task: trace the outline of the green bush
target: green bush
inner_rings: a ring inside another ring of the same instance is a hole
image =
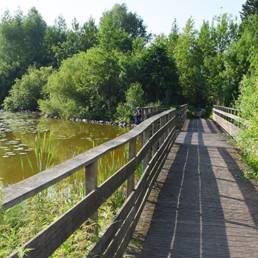
[[[4,101],[3,105],[5,110],[14,111],[19,111],[28,110],[33,111],[38,110],[38,100],[44,97],[43,91],[43,87],[47,82],[48,78],[52,72],[52,67],[42,67],[38,69],[34,67],[30,67],[27,71],[27,73],[23,75],[21,79],[17,79],[15,83],[10,91],[9,95]]]
[[[253,61],[251,67],[251,71],[249,75],[245,76],[241,83],[241,93],[237,105],[240,111],[240,115],[244,120],[244,124],[237,138],[237,144],[243,153],[248,163],[254,168],[256,176],[258,176],[258,54]]]
[[[136,111],[136,108],[142,106],[144,103],[144,92],[140,83],[132,83],[129,87],[126,93],[126,101],[124,104],[120,103],[117,107],[116,112],[116,119],[119,121],[123,121],[130,122],[131,118]]]
[[[49,79],[46,89],[46,94],[48,95],[48,99],[40,101],[40,109],[45,113],[49,115],[57,115],[63,118],[76,117],[83,117],[91,119],[101,119],[110,118],[114,112],[120,98],[122,98],[123,92],[121,85],[120,72],[120,68],[116,56],[113,52],[108,52],[98,48],[91,48],[89,51],[77,54],[63,62],[58,72],[54,73]]]

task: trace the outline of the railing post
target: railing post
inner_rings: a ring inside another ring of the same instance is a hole
[[[143,120],[146,120],[147,118],[147,109],[145,108],[143,108]]]
[[[166,134],[165,136],[167,137],[169,134],[170,129],[171,128],[167,127]],[[169,119],[169,114],[167,114],[166,117],[166,123],[168,123]]]
[[[93,191],[97,188],[98,170],[98,162],[97,160],[85,167],[85,194],[87,195]],[[96,211],[91,218],[92,220],[96,222],[97,225],[98,221],[98,211]],[[98,231],[98,227],[96,224],[96,234]]]
[[[143,133],[143,144],[147,144],[146,143],[149,139],[151,137],[152,131],[151,129],[153,128],[151,127],[146,129],[145,130]],[[144,170],[147,166],[149,161],[150,161],[151,157],[151,150],[149,150],[146,155],[144,159],[143,160],[143,164]]]
[[[156,133],[158,129],[158,125],[156,120],[152,125],[152,135]],[[154,156],[158,148],[158,145],[156,140],[152,147],[152,158]]]
[[[136,138],[135,138],[133,139],[129,142],[128,161],[129,160],[130,160],[136,156]],[[134,188],[135,184],[135,175],[134,173],[128,178],[127,183],[127,198],[130,195]]]

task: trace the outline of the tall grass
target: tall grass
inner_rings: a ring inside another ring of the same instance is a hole
[[[79,171],[68,178],[52,186],[29,199],[2,213],[2,218],[0,224],[0,257],[6,257],[16,249],[21,257],[29,251],[21,248],[26,242],[76,204],[85,197],[84,178],[84,171]],[[96,225],[96,221],[87,221],[59,247],[51,257],[81,257],[85,255],[102,234],[106,228],[111,222],[114,216],[122,205],[126,197],[126,182],[99,208],[99,217],[97,223],[99,234],[98,236],[91,226]],[[98,164],[99,176],[99,184],[105,180],[119,168],[127,162],[128,145],[112,151],[99,160]],[[52,154],[48,155],[48,153],[52,153],[53,147],[51,143],[51,137],[46,135],[37,136],[36,145],[39,144],[35,151],[36,157],[36,165],[38,171],[45,169],[52,164],[53,157]],[[138,168],[136,174],[137,180],[141,174],[141,168]],[[43,161],[38,160],[42,157]]]
[[[42,133],[38,133],[35,138],[35,143],[34,150],[36,163],[36,167],[37,171],[42,171],[49,167],[53,165],[54,159],[54,154],[53,156],[54,151],[52,142],[51,135],[45,132],[46,133],[40,134]]]

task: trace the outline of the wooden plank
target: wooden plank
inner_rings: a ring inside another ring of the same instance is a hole
[[[152,189],[154,183],[162,167],[163,166],[167,156],[163,156],[162,159],[163,159],[162,162],[156,164],[159,164],[159,166],[156,170],[156,172],[148,189],[145,193],[145,195],[139,208],[137,213],[135,217],[132,221],[131,225],[126,233],[125,237],[122,240],[120,245],[116,253],[113,257],[114,258],[120,258],[124,252],[131,238],[136,226],[143,209],[149,195]]]
[[[224,145],[225,137],[221,137],[219,131],[211,134],[203,131],[203,123],[200,119],[197,124],[195,119],[195,126],[186,132],[192,137],[193,132],[200,136],[198,143],[182,142],[170,152],[168,160],[159,180],[159,193],[155,188],[146,208],[146,213],[141,218],[146,214],[149,218],[144,217],[143,223],[138,228],[135,237],[139,234],[143,246],[137,246],[137,250],[130,249],[128,256],[143,257],[200,257],[200,246],[202,246],[203,257],[255,257],[258,252],[258,214],[257,209],[258,197],[257,192],[258,186],[257,182],[243,179],[243,172],[244,166],[238,158],[237,151],[233,146],[217,147]],[[200,228],[202,228],[202,238],[196,237],[200,235]],[[208,142],[202,142],[207,136]],[[185,133],[179,137],[185,138]],[[156,207],[152,204],[156,202]]]
[[[127,201],[122,208],[118,215],[110,226],[104,234],[102,238],[101,239],[92,250],[91,255],[90,253],[89,257],[95,257],[99,255],[104,254],[103,253],[109,242],[114,236],[116,232],[119,228],[122,222],[128,214],[130,209],[130,208],[134,202],[139,192],[141,191],[145,192],[144,190],[145,178],[150,176],[150,172],[148,171],[152,170],[154,165],[158,162],[159,162],[158,158],[162,156],[163,156],[164,152],[162,152],[164,149],[165,144],[166,146],[171,147],[171,142],[168,141],[170,141],[174,142],[175,138],[175,126],[174,128],[166,141],[161,147],[155,155],[150,163],[150,164],[146,169],[143,175],[137,184],[135,192],[133,192]]]
[[[98,161],[94,161],[91,165],[90,163],[86,168],[85,166],[85,191],[86,195],[87,195],[93,191],[95,191],[97,187],[98,181]],[[91,219],[95,221],[97,224],[98,218],[98,211],[96,211],[91,217]],[[98,228],[97,226],[95,227],[96,233],[98,233]]]
[[[120,250],[121,248],[121,239],[128,237],[128,232],[130,229],[130,225],[132,224],[133,220],[136,220],[136,216],[139,212],[141,210],[141,206],[145,204],[145,200],[144,196],[146,196],[146,192],[148,192],[148,189],[151,189],[153,184],[155,180],[155,175],[159,173],[160,169],[156,169],[161,165],[161,160],[164,159],[164,152],[168,146],[171,139],[168,139],[161,148],[159,152],[156,156],[157,160],[153,160],[151,164],[152,164],[152,167],[148,167],[137,188],[138,192],[135,192],[134,195],[137,195],[136,199],[137,199],[131,210],[127,216],[124,220],[123,223],[119,229],[119,230],[108,249],[104,254],[108,257],[114,257],[114,254],[117,253],[117,250],[124,251]],[[126,248],[127,244],[125,244]]]
[[[146,120],[136,127],[129,132],[114,139],[102,144],[90,150],[60,164],[52,168],[51,168],[11,186],[4,188],[4,195],[3,208],[7,209],[24,200],[34,195],[52,185],[69,176],[76,171],[83,167],[88,165],[98,159],[106,153],[128,142],[141,134],[156,121],[162,117],[175,112],[175,108],[171,110],[168,110],[154,116]]]
[[[132,139],[129,143],[128,158],[130,160],[136,156],[136,138]],[[129,178],[127,181],[127,198],[133,190],[134,188],[135,183],[135,179],[134,172]]]
[[[105,181],[102,185],[88,195],[80,202],[62,216],[55,222],[54,222],[46,229],[42,231],[32,240],[25,244],[24,249],[31,249],[27,257],[48,257],[54,251],[84,222],[105,202],[124,181],[128,179],[149,150],[150,147],[170,125],[173,121],[172,119],[150,138],[146,145],[143,146],[135,158],[134,158],[121,168],[112,176]],[[10,256],[12,257],[16,257],[17,253]]]
[[[242,119],[240,117],[226,112],[215,108],[213,108],[213,111],[219,115],[221,115],[229,118],[237,122],[237,123],[241,123],[242,121]]]
[[[77,204],[66,213],[31,240],[25,244],[24,249],[33,249],[26,255],[29,257],[47,257],[53,253],[79,226],[94,214],[101,204],[103,204],[116,190],[131,174],[136,167],[139,162],[136,157],[123,167],[100,186],[94,191],[85,197],[82,201]],[[17,257],[17,254],[14,254],[9,257]]]
[[[236,126],[230,122],[226,120],[220,116],[218,116],[215,112],[213,115],[213,120],[222,128],[230,135],[233,137],[237,137],[236,136],[239,132],[240,129]]]

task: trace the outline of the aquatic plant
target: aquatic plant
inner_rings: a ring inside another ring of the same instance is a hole
[[[35,144],[34,149],[36,165],[36,170],[39,171],[37,172],[42,171],[52,166],[54,161],[54,148],[52,142],[51,135],[47,132],[42,133],[38,133],[35,138]],[[30,161],[30,163],[32,167],[32,163]]]
[[[16,250],[22,258],[29,250],[21,249],[22,245],[34,236],[85,197],[84,176],[84,171],[81,170],[64,180],[52,186],[33,197],[3,212],[2,218],[0,225],[0,257],[6,257]],[[81,257],[85,255],[104,232],[106,228],[111,222],[114,216],[122,205],[126,197],[126,182],[100,207],[98,214],[98,221],[88,220],[57,249],[51,257]],[[104,156],[99,162],[99,183],[105,180],[127,161],[127,146],[113,151]],[[50,136],[46,135],[40,135],[37,140],[38,144],[42,141],[42,150],[37,149],[39,158],[45,155],[43,150],[47,151],[54,147],[51,142]],[[43,163],[37,163],[37,167],[45,168],[44,165],[50,165],[52,158],[46,156]],[[92,229],[97,227],[98,234]]]

